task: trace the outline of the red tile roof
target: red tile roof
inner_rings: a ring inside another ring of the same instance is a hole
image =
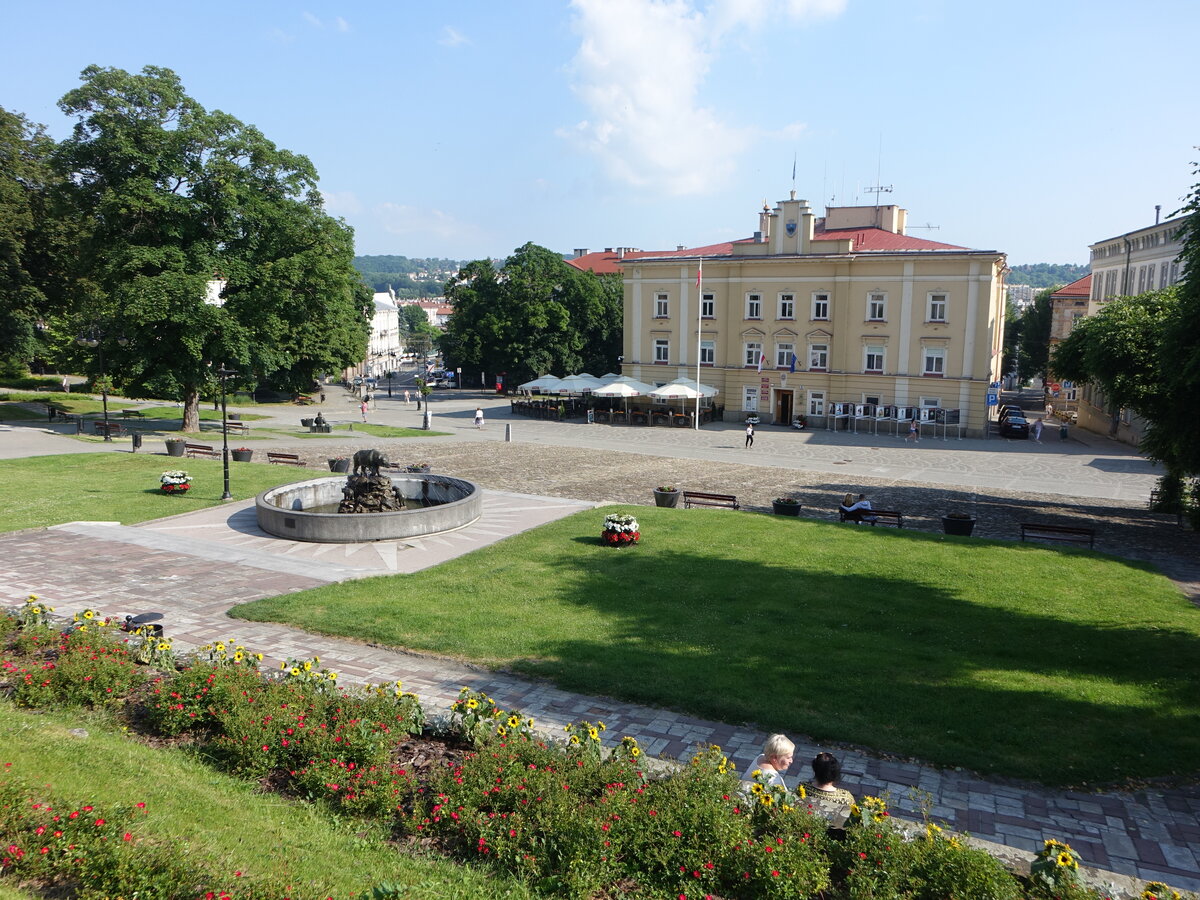
[[[1089,274],[1063,287],[1051,294],[1051,299],[1058,298],[1066,299],[1073,298],[1088,298],[1091,294],[1091,281],[1092,275]]]
[[[622,272],[622,263],[631,260],[650,258],[658,259],[703,257],[708,258],[730,257],[738,255],[736,246],[754,241],[752,237],[733,241],[669,251],[638,251],[626,250],[622,257],[614,250],[597,251],[566,261],[571,265],[582,270],[602,274]],[[949,250],[967,250],[965,247],[903,235],[876,228],[860,228],[825,230],[819,226],[814,234],[814,241],[853,240],[854,252],[883,252]]]

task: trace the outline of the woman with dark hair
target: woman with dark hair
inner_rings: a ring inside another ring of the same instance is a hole
[[[855,803],[854,797],[847,789],[836,787],[835,783],[841,774],[840,763],[836,757],[829,753],[822,751],[812,761],[813,777],[808,792],[809,797],[832,803],[848,805]]]

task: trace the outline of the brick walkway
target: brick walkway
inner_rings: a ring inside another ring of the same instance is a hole
[[[304,574],[252,553],[220,561],[211,521],[175,537],[189,541],[197,555],[181,554],[177,546],[156,546],[175,518],[131,529],[78,525],[0,535],[0,605],[14,605],[33,592],[68,615],[89,606],[111,616],[151,609],[165,612],[168,632],[182,649],[229,638],[266,653],[272,666],[286,658],[321,657],[322,663],[356,681],[403,681],[432,713],[447,709],[463,684],[488,692],[503,706],[519,708],[552,731],[571,721],[604,719],[612,736],[635,735],[649,752],[682,759],[699,743],[716,743],[725,748],[743,771],[758,752],[765,735],[757,731],[597,697],[584,696],[452,661],[381,649],[346,640],[307,634],[284,626],[230,620],[225,614],[232,606],[255,599],[309,588],[347,576],[335,565],[322,578],[320,566],[297,566]],[[1053,791],[836,748],[844,766],[844,785],[859,795],[890,792],[895,808],[916,815],[907,791],[914,786],[934,797],[933,814],[952,828],[1016,848],[1035,851],[1047,837],[1068,840],[1090,866],[1147,879],[1161,879],[1183,889],[1200,890],[1200,791],[1195,787],[1159,791],[1089,794]],[[413,548],[406,569],[420,568],[420,554],[431,564],[446,556],[445,548]],[[490,536],[464,540],[461,551],[504,535],[494,519],[485,525]],[[806,760],[823,748],[801,739],[795,759]],[[580,507],[548,501],[545,517],[565,514]],[[241,520],[235,530],[247,541],[257,537]],[[524,506],[533,507],[537,498],[527,498]]]

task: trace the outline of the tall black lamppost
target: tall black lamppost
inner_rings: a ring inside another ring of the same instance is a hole
[[[109,424],[107,401],[107,386],[106,371],[103,352],[103,341],[107,335],[99,327],[92,327],[89,331],[78,336],[76,341],[78,345],[98,350],[98,357],[100,372],[100,379],[102,394],[104,442],[112,442]],[[128,339],[119,335],[116,339],[119,344],[123,346],[128,343]]]
[[[229,470],[230,458],[228,444],[228,427],[226,381],[227,377],[238,374],[236,370],[231,370],[222,366],[214,372],[220,378],[221,390],[222,430],[223,438],[223,493],[221,498],[224,502],[233,499],[230,489]]]

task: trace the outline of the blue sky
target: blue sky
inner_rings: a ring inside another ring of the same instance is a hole
[[[1154,204],[1173,213],[1194,181],[1190,162],[1200,158],[1194,54],[1200,6],[1190,0],[950,2],[946,0],[603,0],[428,3],[403,0],[347,2],[25,3],[7,0],[0,30],[0,104],[66,136],[71,124],[54,105],[89,63],[137,71],[147,64],[174,68],[194,99],[258,126],[272,141],[315,161],[329,210],[355,227],[358,253],[460,258],[502,257],[529,240],[559,251],[622,245],[650,250],[717,242],[751,234],[762,202],[786,198],[796,158],[796,192],[818,206],[874,202],[870,186],[893,186],[883,199],[909,209],[912,235],[1008,253],[1010,263],[1087,262],[1087,244],[1154,222]]]

